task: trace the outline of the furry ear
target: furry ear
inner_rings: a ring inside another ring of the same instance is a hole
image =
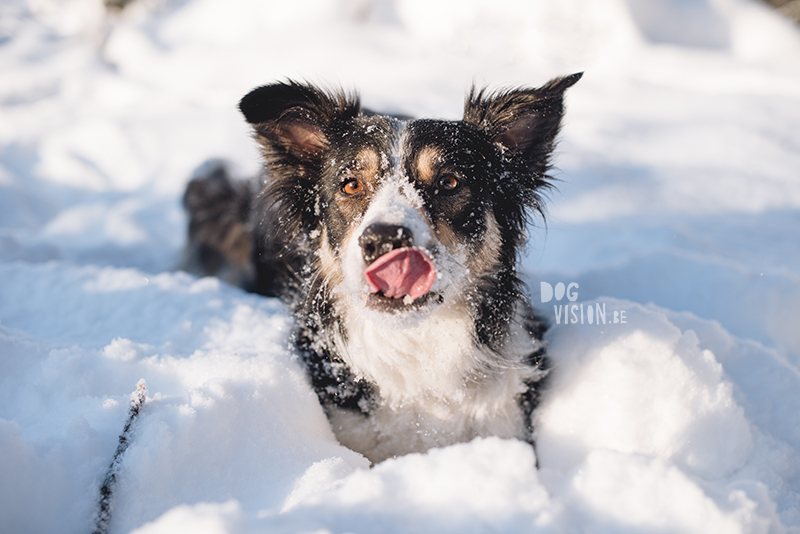
[[[512,159],[522,158],[521,163],[527,165],[531,170],[544,172],[563,115],[563,93],[581,78],[582,72],[568,76],[554,79],[541,87],[534,89],[519,89],[488,93],[485,89],[478,91],[473,87],[466,101],[463,120],[474,125],[484,132]]]
[[[254,126],[258,140],[264,148],[267,160],[287,158],[299,163],[315,161],[328,145],[325,130],[333,121],[355,117],[360,112],[360,104],[357,97],[338,92],[328,94],[309,84],[302,84],[290,80],[286,83],[277,83],[257,88],[245,96],[240,102],[239,107],[248,122]]]

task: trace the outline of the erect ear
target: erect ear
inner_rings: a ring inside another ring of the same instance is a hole
[[[568,76],[554,79],[541,87],[534,89],[519,89],[488,93],[484,89],[476,92],[474,86],[465,102],[464,121],[472,124],[488,134],[491,140],[512,158],[522,157],[524,162],[535,168],[547,166],[547,160],[552,149],[554,140],[559,129],[563,112],[563,93],[581,78],[582,72]]]
[[[284,83],[277,83],[257,88],[245,96],[240,102],[239,107],[248,122],[254,126],[259,141],[264,148],[267,159],[288,157],[301,162],[310,162],[316,159],[322,150],[329,145],[325,130],[333,121],[355,117],[360,112],[359,98],[339,92],[329,94],[309,84],[303,84],[291,81]]]

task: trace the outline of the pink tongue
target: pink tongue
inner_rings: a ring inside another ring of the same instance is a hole
[[[410,248],[399,248],[381,256],[368,267],[365,273],[372,293],[382,292],[384,296],[391,298],[399,298],[410,297],[412,301],[424,295],[430,290],[436,275],[435,267],[427,255],[418,249]]]

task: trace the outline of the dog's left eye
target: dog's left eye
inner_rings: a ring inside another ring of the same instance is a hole
[[[438,190],[449,192],[455,190],[459,185],[459,179],[453,174],[448,173],[440,176],[437,182]]]
[[[359,180],[355,179],[351,179],[341,185],[341,191],[345,194],[349,196],[357,194],[363,190],[363,184]]]

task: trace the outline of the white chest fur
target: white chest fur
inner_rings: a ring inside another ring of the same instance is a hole
[[[472,321],[465,305],[439,306],[422,320],[393,320],[359,310],[358,317],[348,317],[348,341],[338,340],[337,345],[344,360],[356,374],[378,386],[379,404],[369,417],[333,408],[329,414],[334,431],[341,443],[364,454],[374,462],[393,456],[466,441],[478,436],[525,437],[526,422],[517,398],[526,388],[525,382],[537,372],[521,362],[523,350],[512,350],[502,358],[476,346]]]

